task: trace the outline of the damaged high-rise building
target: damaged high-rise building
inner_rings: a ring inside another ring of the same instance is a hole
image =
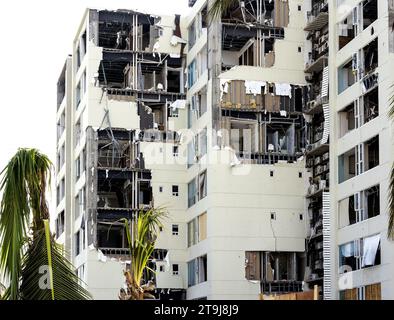
[[[392,1],[256,0],[237,1],[219,18],[211,19],[209,12],[212,0],[189,1],[189,16],[158,16],[127,10],[86,10],[73,43],[73,54],[67,58],[58,82],[57,120],[58,126],[56,235],[94,299],[116,299],[124,281],[123,271],[129,262],[127,240],[120,219],[133,219],[138,211],[163,206],[168,212],[150,263],[158,299],[256,299],[316,289],[318,299],[385,299],[394,297],[392,281],[386,271],[393,263],[390,253],[393,246],[387,239],[387,194],[389,169],[393,154],[387,110],[394,43],[393,29],[394,5]]]

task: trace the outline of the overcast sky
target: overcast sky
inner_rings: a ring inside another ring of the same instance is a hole
[[[72,43],[75,33],[86,8],[130,9],[139,10],[149,13],[176,14],[186,14],[188,10],[188,0],[15,0],[3,2],[0,12],[0,93],[1,97],[0,108],[0,169],[4,167],[11,156],[21,147],[38,148],[55,162],[56,134],[56,83],[67,55],[71,53]]]

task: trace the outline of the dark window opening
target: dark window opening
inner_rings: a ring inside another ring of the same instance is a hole
[[[180,71],[171,71],[169,70],[167,74],[167,84],[168,82],[167,92],[177,93],[181,92],[181,80]]]
[[[173,185],[172,188],[172,195],[175,196],[179,196],[179,186],[175,185]]]
[[[81,235],[79,230],[75,235],[74,237],[75,245],[75,256],[78,256],[79,255],[81,251],[80,245],[81,239],[80,240]]]
[[[378,66],[379,61],[378,60],[378,38],[374,40],[363,49],[364,53],[364,74],[366,75],[374,71]]]
[[[365,29],[375,21],[377,20],[378,16],[378,1],[376,0],[365,0],[362,5],[363,5],[363,29]]]
[[[367,170],[369,170],[379,165],[379,136],[377,136],[366,142],[367,160],[366,166],[367,165],[366,171]]]
[[[366,123],[374,119],[379,116],[379,90],[377,86],[376,88],[371,91],[368,93],[363,97],[364,105],[364,123]]]
[[[178,235],[179,233],[179,225],[175,224],[173,224],[172,227],[172,235]]]
[[[124,228],[116,226],[104,225],[99,224],[97,228],[97,235],[98,247],[107,249],[111,249],[128,248],[127,244],[127,240],[124,233]]]
[[[380,214],[380,186],[375,186],[365,191],[367,204],[366,209],[365,215],[367,219],[377,216]]]
[[[177,264],[173,264],[172,267],[173,275],[178,275],[179,273],[179,265]]]

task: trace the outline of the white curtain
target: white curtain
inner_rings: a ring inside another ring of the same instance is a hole
[[[362,267],[374,265],[375,260],[380,241],[380,235],[381,234],[366,238],[363,241],[363,252]]]

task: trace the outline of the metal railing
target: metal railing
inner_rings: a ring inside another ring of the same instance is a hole
[[[282,280],[278,281],[262,281],[261,284],[261,291],[264,293],[269,294],[276,293],[285,294],[285,293],[302,292],[303,290],[303,282],[301,281],[295,281]]]

